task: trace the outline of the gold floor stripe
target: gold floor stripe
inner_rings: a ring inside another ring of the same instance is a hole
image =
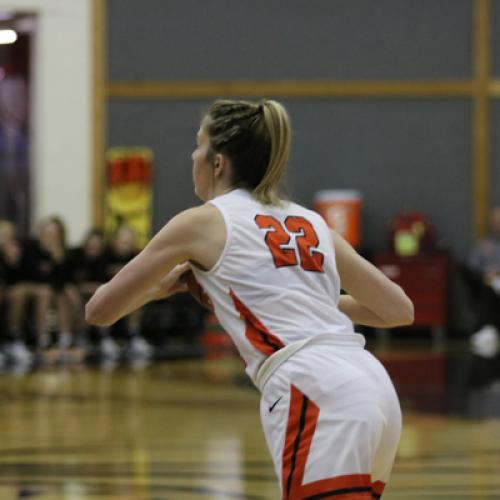
[[[489,94],[492,98],[500,98],[500,79],[494,79],[489,82],[488,88]]]
[[[332,81],[328,80],[306,81],[256,81],[236,80],[234,81],[182,81],[174,82],[152,81],[120,81],[108,82],[107,89],[108,97],[115,98],[143,99],[148,98],[179,99],[199,99],[204,98],[245,96],[249,97],[276,96],[292,98],[349,98],[353,97],[364,98],[375,98],[379,97],[396,98],[405,97],[416,98],[437,97],[446,98],[471,97],[475,91],[474,83],[466,80],[432,81]]]

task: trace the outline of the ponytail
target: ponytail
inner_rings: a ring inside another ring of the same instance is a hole
[[[264,176],[258,185],[254,188],[253,193],[255,198],[265,204],[275,204],[279,201],[278,186],[288,161],[291,141],[291,135],[290,120],[287,112],[281,104],[273,100],[268,100],[263,102],[263,115],[265,124],[269,134],[270,142],[270,158]]]

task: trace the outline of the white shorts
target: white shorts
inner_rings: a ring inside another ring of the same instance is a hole
[[[308,345],[293,355],[274,371],[263,388],[260,413],[266,439],[279,481],[283,500],[316,499],[332,498],[340,500],[371,500],[380,498],[390,475],[401,433],[401,413],[398,399],[390,378],[380,362],[361,346],[353,341],[352,345]]]

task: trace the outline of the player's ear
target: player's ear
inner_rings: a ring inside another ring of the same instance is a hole
[[[223,162],[224,158],[222,154],[218,153],[216,153],[213,158],[213,164],[214,168],[219,168]]]
[[[213,162],[214,173],[216,177],[219,177],[225,175],[229,167],[229,163],[227,158],[222,154],[221,153],[217,153],[214,157]]]

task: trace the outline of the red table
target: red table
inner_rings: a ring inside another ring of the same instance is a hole
[[[448,299],[448,267],[449,259],[447,253],[437,253],[427,254],[410,257],[400,257],[391,253],[380,253],[374,257],[374,264],[388,277],[401,286],[413,302],[415,309],[415,319],[413,327],[427,327],[432,330],[435,341],[441,342],[444,338],[447,321]]]

